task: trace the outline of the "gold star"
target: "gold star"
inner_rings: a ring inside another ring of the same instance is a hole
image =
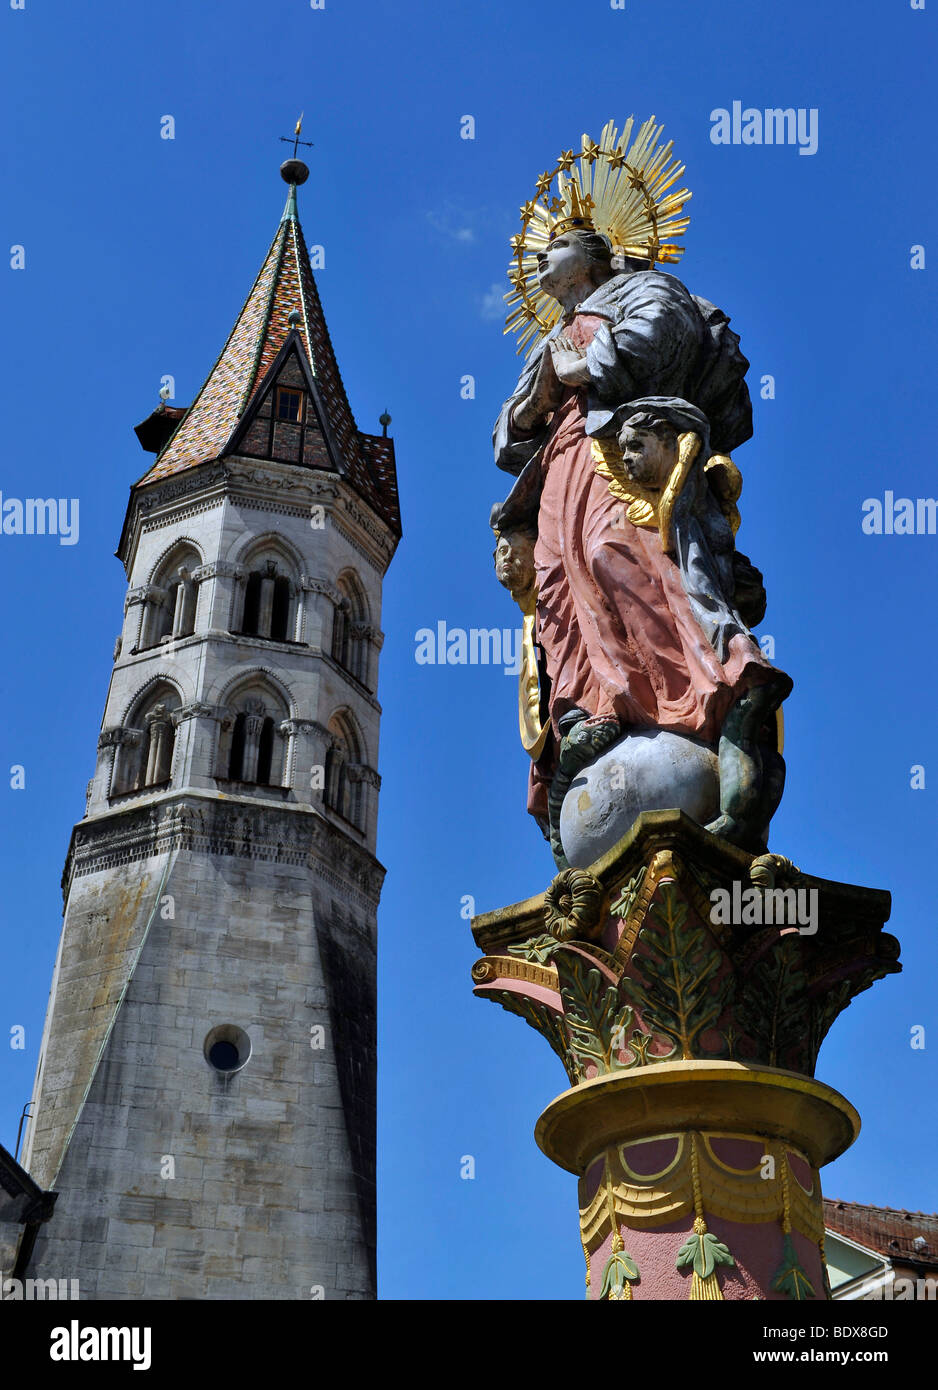
[[[553,179],[553,175],[549,171],[545,171],[538,179],[536,185],[536,190],[538,194],[546,194],[549,190]]]
[[[524,221],[528,221],[534,215],[534,211],[536,204],[534,200],[530,200],[521,207],[520,211]]]
[[[640,189],[644,187],[644,180],[641,175],[633,171],[629,176],[629,183],[632,188]]]
[[[510,246],[513,252],[518,252],[522,250],[524,246],[524,238],[519,234],[515,234],[510,240]]]
[[[561,153],[558,163],[558,171],[562,170],[567,171],[572,167],[575,161],[574,151],[569,150]]]
[[[617,169],[621,167],[625,164],[625,157],[620,147],[618,148],[608,157],[609,168],[613,169]]]
[[[599,145],[584,135],[582,142],[582,158],[590,163],[594,162],[601,152],[601,149]]]

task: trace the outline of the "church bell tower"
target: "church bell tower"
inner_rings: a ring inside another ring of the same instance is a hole
[[[297,212],[297,188],[309,175],[295,150],[280,170],[290,189],[282,218],[253,286],[207,379],[187,411],[163,403],[135,432],[156,461],[132,488],[119,549],[129,585],[84,817],[73,830],[63,878],[65,912],[22,1163],[39,1185],[58,1194],[52,1220],[26,1233],[29,1276],[79,1279],[81,1299],[341,1299],[375,1297],[375,993],[376,915],[384,871],[375,857],[380,707],[377,696],[382,581],[401,534],[392,440],[357,429],[329,337]]]

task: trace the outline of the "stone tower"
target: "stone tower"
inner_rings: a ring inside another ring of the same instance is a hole
[[[380,707],[376,698],[382,581],[400,535],[393,443],[357,429],[338,369],[297,214],[296,187],[309,173],[296,158],[281,169],[290,190],[282,220],[241,313],[195,401],[186,411],[162,404],[136,431],[157,461],[133,487],[118,553],[128,576],[123,632],[117,644],[85,816],[74,830],[64,873],[65,913],[22,1163],[41,1187],[59,1193],[51,1222],[27,1232],[30,1277],[78,1277],[83,1298],[366,1298],[375,1296],[375,991],[376,913],[384,871],[375,857]]]

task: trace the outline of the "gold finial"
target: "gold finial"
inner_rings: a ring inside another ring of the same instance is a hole
[[[304,183],[309,175],[309,170],[307,165],[297,157],[298,147],[302,145],[309,147],[313,147],[313,142],[303,141],[299,138],[302,130],[303,113],[301,112],[292,137],[279,137],[281,142],[293,143],[293,150],[292,157],[286,160],[281,166],[281,175],[288,184],[295,186]]]

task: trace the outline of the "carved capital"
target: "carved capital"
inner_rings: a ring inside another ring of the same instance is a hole
[[[122,725],[103,728],[99,736],[97,746],[99,751],[109,747],[116,747],[134,743],[139,741],[140,730],[125,729]]]
[[[349,763],[346,769],[349,780],[353,782],[361,782],[379,789],[381,784],[381,778],[376,770],[364,764],[357,764]]]
[[[328,732],[322,730],[322,726],[318,725],[316,721],[309,719],[290,718],[281,722],[279,729],[284,736],[292,734],[297,735],[308,735],[319,732]]]
[[[218,718],[218,712],[216,707],[199,701],[195,701],[182,705],[172,712],[171,716],[173,723],[177,726],[188,719],[201,717]]]
[[[167,590],[155,585],[147,584],[130,588],[125,596],[124,607],[125,613],[134,604],[152,603],[159,606],[165,603],[168,598]]]
[[[145,723],[150,727],[162,725],[167,725],[173,721],[174,712],[170,712],[162,702],[156,705],[144,717]]]
[[[383,646],[384,636],[378,628],[364,620],[355,620],[350,625],[350,630],[353,637],[366,640],[379,649]]]
[[[300,581],[300,588],[308,592],[324,594],[336,607],[343,603],[344,598],[339,589],[327,579],[320,577],[314,577],[303,575]]]
[[[888,894],[814,878],[776,855],[753,859],[695,826],[679,812],[660,811],[641,816],[616,857],[603,859],[597,873],[575,868],[562,871],[541,897],[474,920],[476,939],[498,971],[495,983],[475,986],[539,1029],[563,1059],[573,1086],[603,1074],[689,1059],[775,1068],[812,1078],[819,1047],[833,1021],[855,995],[898,968],[898,942],[881,929],[889,910]],[[527,989],[545,967],[555,974],[549,998]],[[499,963],[513,957],[521,977]]]
[[[243,566],[224,561],[217,561],[208,563],[197,568],[192,573],[192,578],[197,584],[206,580],[216,578],[243,578],[247,572]]]

